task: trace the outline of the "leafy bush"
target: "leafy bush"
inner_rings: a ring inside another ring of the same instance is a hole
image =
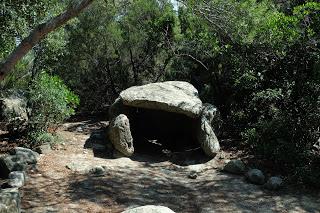
[[[60,136],[56,134],[52,134],[47,132],[31,132],[28,136],[30,137],[28,137],[30,141],[30,145],[34,146],[38,146],[44,144],[48,144],[53,145],[59,143],[61,143],[63,140]]]
[[[41,73],[32,83],[30,89],[28,98],[31,110],[31,114],[29,120],[29,127],[30,131],[43,132],[47,131],[49,127],[51,128],[55,128],[62,122],[69,117],[74,114],[74,109],[79,103],[79,98],[71,91],[65,86],[60,78],[56,76],[51,76],[45,73]]]
[[[314,163],[319,161],[319,154],[313,153],[313,145],[319,139],[320,113],[319,100],[320,94],[320,80],[319,76],[320,50],[315,43],[319,42],[319,17],[320,4],[310,2],[294,8],[292,15],[278,14],[269,21],[266,29],[271,32],[260,38],[264,40],[267,48],[263,49],[257,42],[251,46],[247,57],[240,56],[246,68],[251,74],[250,82],[242,76],[248,76],[248,71],[240,69],[234,85],[235,96],[239,98],[233,105],[234,112],[242,111],[245,115],[241,121],[246,124],[245,130],[242,130],[242,135],[255,154],[260,154],[265,158],[273,160],[286,172],[295,176],[296,180],[312,183],[317,176]],[[265,39],[270,36],[270,41]],[[260,34],[265,30],[261,29]]]
[[[319,139],[320,115],[320,50],[319,46],[320,38],[320,3],[311,1],[306,3],[292,4],[291,11],[281,11],[269,0],[258,1],[252,0],[237,1],[229,0],[223,1],[214,0],[196,4],[194,11],[201,11],[195,14],[202,22],[192,17],[192,13],[181,9],[184,13],[179,13],[182,29],[181,43],[179,48],[202,62],[207,67],[203,69],[197,62],[187,58],[180,58],[172,65],[180,75],[173,75],[174,81],[178,78],[192,82],[200,91],[203,100],[213,103],[221,110],[228,137],[238,138],[242,137],[245,145],[256,155],[272,161],[278,165],[283,171],[299,180],[310,182],[316,178],[303,178],[303,171],[315,174],[316,163],[320,156],[313,152],[313,144]],[[199,45],[191,45],[194,40]]]

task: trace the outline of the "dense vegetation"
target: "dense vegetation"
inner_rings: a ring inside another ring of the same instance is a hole
[[[39,139],[39,132],[47,131],[49,127],[57,125],[72,114],[79,101],[75,94],[79,96],[81,104],[77,110],[89,112],[103,110],[114,101],[120,91],[133,85],[169,80],[182,80],[190,82],[199,90],[202,99],[217,106],[221,113],[223,124],[223,137],[237,139],[237,146],[245,147],[256,155],[273,162],[295,180],[315,184],[320,177],[320,154],[315,145],[319,137],[320,111],[320,2],[308,0],[283,1],[272,0],[228,0],[180,1],[180,6],[176,12],[169,0],[120,0],[114,1],[96,0],[80,15],[49,35],[39,43],[16,65],[15,70],[0,83],[2,96],[11,91],[23,91],[31,108],[30,119],[35,121],[29,128],[30,134]],[[66,6],[75,2],[42,0],[32,1],[2,1],[0,3],[0,61],[4,61],[17,44],[34,28],[64,10]]]

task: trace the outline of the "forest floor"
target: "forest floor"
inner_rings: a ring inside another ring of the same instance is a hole
[[[126,158],[112,159],[99,150],[103,145],[102,140],[91,140],[93,135],[100,131],[106,123],[96,122],[75,122],[66,124],[58,131],[65,139],[63,144],[57,145],[56,150],[41,156],[36,170],[30,172],[28,182],[22,189],[22,206],[23,212],[37,213],[50,212],[65,212],[69,213],[76,212],[120,212],[125,209],[149,204],[166,206],[177,212],[193,212],[197,213],[216,212],[320,212],[319,194],[302,191],[298,191],[294,188],[287,187],[277,192],[266,191],[259,186],[247,183],[241,176],[227,174],[220,171],[224,158],[232,158],[231,154],[225,153],[223,157],[217,157],[210,161],[197,152],[190,154],[183,154],[175,156],[137,154],[130,159]],[[103,175],[96,175],[87,171],[96,166],[104,166],[107,172]],[[198,175],[196,179],[191,179],[189,175],[196,172]]]

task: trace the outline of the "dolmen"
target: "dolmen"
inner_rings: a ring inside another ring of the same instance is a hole
[[[144,139],[153,140],[170,147],[178,148],[187,144],[193,143],[193,144],[201,147],[206,155],[213,157],[219,152],[220,148],[219,142],[212,127],[212,122],[216,116],[217,110],[213,105],[207,103],[203,104],[199,97],[198,91],[194,86],[187,82],[177,81],[168,81],[159,83],[152,83],[140,86],[133,86],[121,92],[119,96],[110,107],[109,112],[110,123],[108,131],[108,136],[115,150],[120,154],[124,156],[129,157],[134,154],[136,144],[141,143]]]

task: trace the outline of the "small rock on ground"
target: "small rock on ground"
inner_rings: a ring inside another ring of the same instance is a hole
[[[162,206],[146,205],[148,206],[143,206],[127,210],[122,212],[123,213],[173,213],[175,212],[170,209],[166,207]]]
[[[44,145],[40,145],[40,146],[36,148],[36,152],[38,152],[40,154],[47,154],[51,152],[52,150],[50,144],[42,144]]]
[[[14,154],[17,156],[19,156],[23,158],[24,158],[25,162],[27,162],[29,164],[36,164],[38,161],[40,156],[39,155],[39,154],[29,149],[21,147],[16,147],[14,150]]]
[[[283,182],[282,178],[278,177],[271,177],[264,186],[266,189],[273,190],[278,190],[283,186]]]
[[[27,167],[27,165],[24,158],[20,156],[13,155],[10,155],[0,158],[0,177],[7,178],[10,172],[15,171],[24,171]]]
[[[19,190],[16,188],[9,188],[11,189],[7,189],[1,190],[0,195],[0,212],[3,213],[10,213],[21,212],[20,206],[21,200]]]
[[[244,163],[240,160],[232,160],[228,162],[225,166],[223,170],[226,172],[228,172],[234,174],[243,174],[245,171],[246,167]]]
[[[105,167],[101,166],[97,166],[91,169],[90,170],[89,172],[94,175],[99,176],[101,176],[105,174],[106,172]]]
[[[26,175],[24,171],[14,171],[9,174],[9,180],[8,185],[13,188],[18,188],[22,187],[25,183],[25,179]]]
[[[198,176],[198,174],[194,172],[193,172],[189,174],[188,177],[188,178],[192,179],[196,179]]]
[[[248,171],[246,175],[247,180],[252,183],[256,184],[261,185],[265,183],[265,177],[261,170],[257,169],[252,169]]]

